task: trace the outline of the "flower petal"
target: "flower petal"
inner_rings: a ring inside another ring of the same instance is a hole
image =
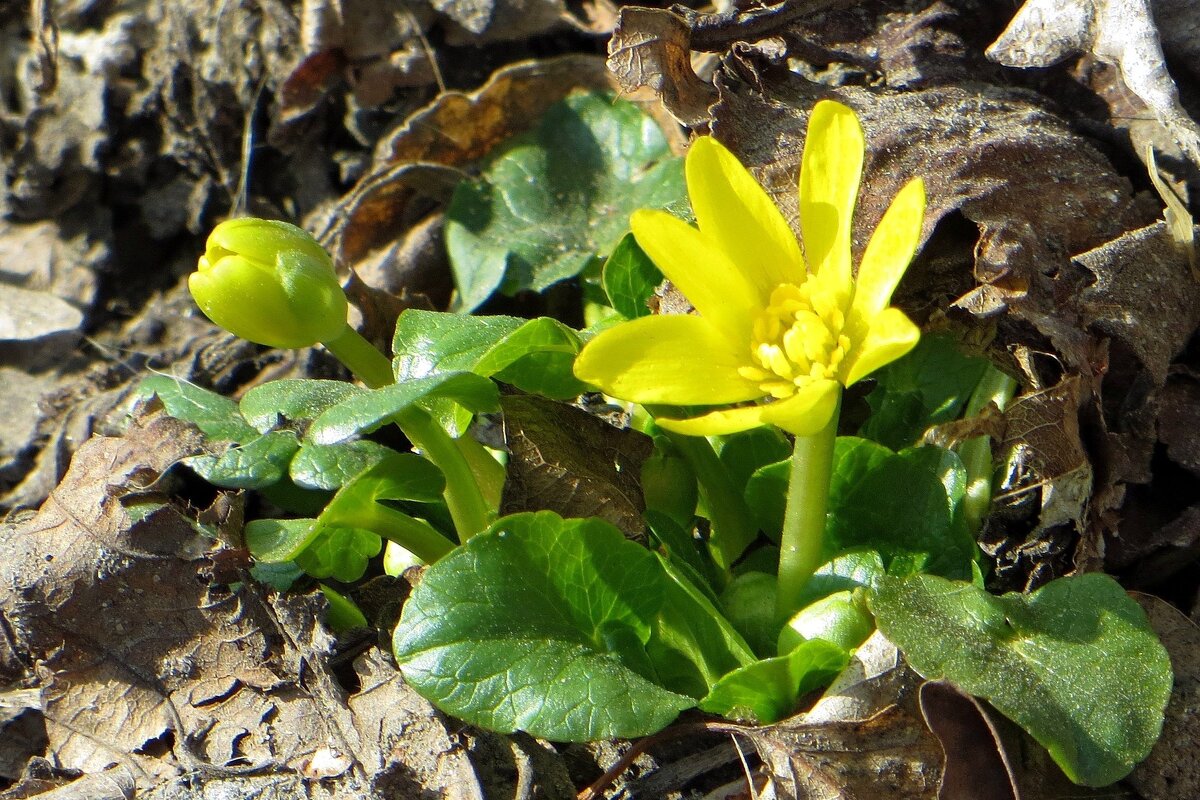
[[[848,286],[851,279],[851,238],[852,218],[858,192],[865,149],[864,134],[855,114],[849,107],[833,101],[821,101],[815,105],[809,119],[799,181],[799,205],[804,253],[811,271],[815,273],[832,270],[838,282]]]
[[[631,227],[638,244],[669,279],[697,309],[701,316],[732,341],[749,344],[752,321],[766,304],[758,288],[720,248],[700,231],[666,212],[655,210],[638,210],[631,215]]]
[[[737,370],[748,362],[748,353],[734,348],[726,338],[705,319],[689,314],[645,317],[619,324],[600,333],[583,348],[573,365],[576,377],[617,398],[642,404],[703,405],[738,402],[762,397],[762,392],[757,385],[740,376]]]
[[[744,276],[758,287],[765,303],[772,290],[781,283],[802,283],[807,273],[795,234],[774,202],[754,177],[729,150],[712,137],[704,136],[693,142],[686,158],[686,178],[691,204],[702,233],[732,259]]]
[[[808,384],[801,388],[790,398],[763,406],[763,421],[777,426],[786,431],[796,435],[805,436],[813,434],[824,428],[837,409],[840,391],[840,385],[834,380],[819,380]]]
[[[858,272],[852,308],[868,320],[887,306],[894,291],[915,253],[920,240],[925,207],[925,193],[923,180],[919,177],[911,180],[898,192],[873,233],[864,253]]]
[[[656,417],[656,424],[666,429],[687,435],[702,436],[725,435],[739,432],[769,424],[775,425],[796,435],[809,435],[823,429],[836,409],[838,397],[838,385],[835,381],[823,380],[809,384],[787,399],[737,408],[714,411],[696,417],[681,419]]]
[[[854,343],[849,360],[845,367],[845,385],[850,386],[875,370],[905,355],[918,341],[920,334],[919,328],[897,307],[889,307],[869,319],[866,334],[862,341]]]

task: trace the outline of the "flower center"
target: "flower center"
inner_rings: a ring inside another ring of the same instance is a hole
[[[751,365],[739,368],[739,375],[758,384],[764,392],[778,399],[790,397],[800,388],[815,380],[838,378],[838,369],[850,347],[850,339],[843,333],[845,315],[836,299],[814,289],[815,281],[810,280],[799,286],[789,283],[779,285],[772,292],[768,306],[754,322],[751,346]]]

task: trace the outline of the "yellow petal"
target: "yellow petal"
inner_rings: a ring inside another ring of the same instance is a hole
[[[872,235],[864,253],[858,272],[852,309],[868,319],[885,308],[914,254],[920,240],[925,207],[924,181],[919,177],[911,180],[898,192]]]
[[[744,276],[758,287],[764,304],[774,288],[781,283],[801,283],[807,273],[796,237],[783,215],[767,193],[731,152],[713,138],[705,136],[692,143],[686,159],[686,178],[691,203],[700,229],[706,237],[731,258]]]
[[[920,333],[919,328],[898,308],[890,307],[868,319],[868,328],[863,341],[854,343],[849,361],[845,366],[845,385],[849,386],[881,367],[903,356],[917,343]]]
[[[834,380],[819,380],[808,384],[801,388],[790,398],[763,406],[763,421],[796,435],[805,436],[816,433],[825,427],[836,410],[840,392],[840,385]]]
[[[736,349],[705,319],[689,314],[645,317],[619,324],[602,332],[584,346],[573,366],[576,377],[617,398],[642,404],[703,405],[739,402],[760,397],[762,392],[757,385],[740,376],[737,370],[748,362],[748,354]]]
[[[775,425],[796,435],[810,435],[824,428],[836,409],[838,397],[838,383],[823,379],[807,385],[785,400],[711,412],[693,418],[679,419],[656,417],[656,423],[663,428],[686,435],[707,436],[732,434],[769,424]]]
[[[810,116],[799,181],[800,217],[805,257],[812,272],[832,271],[838,282],[848,286],[851,278],[851,236],[852,218],[858,192],[865,149],[864,134],[856,116],[849,107],[833,101],[820,101],[814,108]]]
[[[745,344],[749,342],[752,322],[765,303],[757,286],[749,280],[720,248],[695,228],[664,211],[652,210],[638,210],[630,217],[631,228],[638,243],[664,274],[695,307],[704,318],[730,340]]]

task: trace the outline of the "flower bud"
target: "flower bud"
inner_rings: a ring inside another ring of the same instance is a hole
[[[330,256],[308,232],[285,222],[241,217],[221,223],[211,233],[196,272],[189,276],[189,288],[199,308],[217,325],[246,340],[273,347],[298,349],[333,339],[340,335],[346,326],[347,302],[337,279]]]

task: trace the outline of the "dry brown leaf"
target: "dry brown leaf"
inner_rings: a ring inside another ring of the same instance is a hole
[[[616,77],[624,91],[638,97],[641,89],[648,89],[658,95],[669,112],[684,125],[697,128],[707,122],[709,106],[716,100],[716,90],[712,85],[700,79],[693,69],[690,55],[691,28],[680,15],[670,10],[635,7],[621,8],[616,27],[608,46],[608,67]]]
[[[1150,0],[1027,0],[1006,30],[988,50],[989,57],[1009,67],[1043,67],[1052,65],[1070,56],[1089,51],[1100,60],[1118,66],[1125,84],[1158,118],[1193,162],[1200,167],[1200,128],[1188,115],[1180,103],[1177,87],[1166,67],[1159,34]],[[1193,0],[1173,4],[1177,10],[1190,9],[1176,15],[1181,21],[1185,39],[1187,30],[1195,31],[1198,6]]]
[[[922,716],[932,733],[937,737],[945,755],[944,772],[937,800],[1020,800],[1020,795],[1002,744],[986,712],[978,700],[960,692],[950,683],[943,681],[932,681],[921,685],[919,697]]]
[[[507,395],[502,398],[505,437],[511,456],[501,505],[503,513],[540,510],[552,510],[567,518],[597,516],[615,525],[630,538],[639,539],[645,535],[642,514],[644,507],[639,478],[642,463],[652,450],[650,439],[637,431],[617,429],[583,410],[530,395]]]
[[[447,30],[447,42],[452,45],[476,44],[495,41],[509,41],[545,33],[566,22],[566,8],[564,0],[429,0],[431,6],[453,23]]]
[[[906,666],[895,647],[877,632],[855,652],[849,666],[809,712],[769,727],[736,729],[756,747],[779,800],[933,800],[942,774],[940,746],[921,720],[916,707],[916,690],[921,679]]]

